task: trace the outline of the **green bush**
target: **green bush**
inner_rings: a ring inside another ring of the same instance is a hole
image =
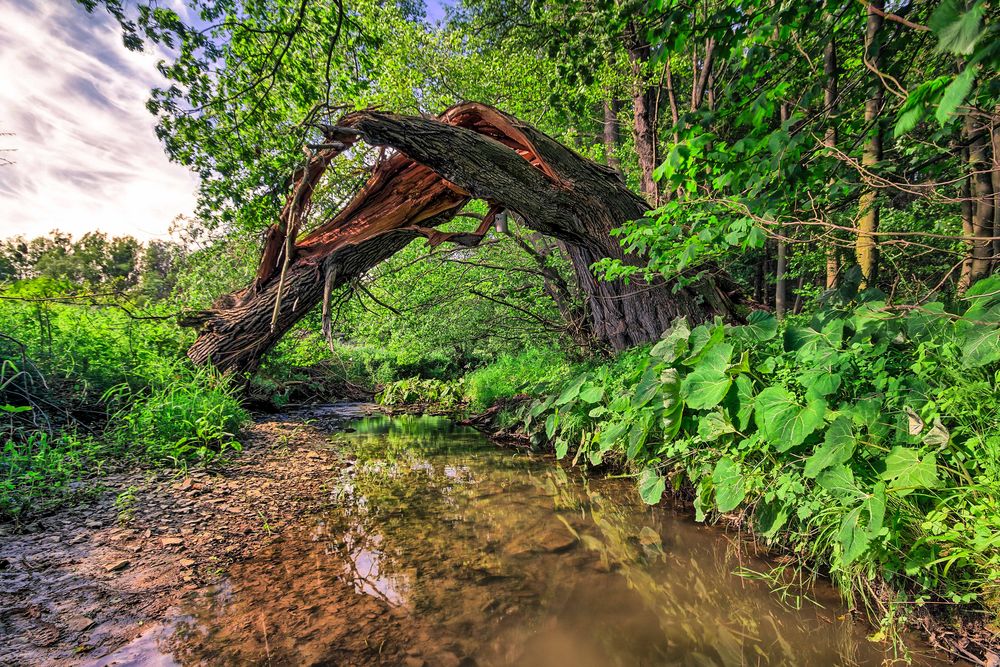
[[[856,295],[848,284],[818,313],[777,322],[769,313],[754,312],[746,325],[731,327],[718,322],[692,328],[679,319],[643,359],[632,355],[579,375],[555,392],[522,408],[522,424],[537,443],[552,442],[557,455],[596,465],[612,460],[636,470],[640,495],[649,503],[657,503],[667,488],[689,485],[698,521],[715,514],[734,513],[753,525],[759,538],[794,553],[803,568],[827,570],[845,593],[887,617],[891,611],[875,582],[884,581],[917,601],[976,602],[997,613],[1000,604],[1000,300],[1000,277],[975,284],[958,309],[937,303],[898,308],[887,305],[877,291]]]
[[[122,406],[110,418],[108,434],[119,445],[138,451],[144,460],[181,466],[191,463],[207,463],[229,450],[238,450],[242,447],[235,439],[238,429],[249,417],[241,406],[229,381],[209,368],[193,369],[179,361],[168,378],[160,378],[148,387],[137,391],[124,384],[110,390],[105,398],[110,404]]]
[[[483,410],[502,398],[507,398],[523,393],[538,393],[550,390],[570,377],[574,371],[574,366],[569,363],[561,352],[553,348],[530,348],[518,354],[504,354],[499,356],[491,363],[465,376],[465,394],[473,409]]]

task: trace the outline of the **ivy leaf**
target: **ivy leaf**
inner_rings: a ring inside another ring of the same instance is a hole
[[[655,469],[647,467],[641,473],[639,477],[639,490],[640,496],[644,502],[650,505],[654,505],[660,502],[663,493],[665,489],[665,479]]]
[[[739,465],[727,456],[718,461],[712,474],[712,478],[716,491],[716,504],[718,511],[723,513],[731,511],[740,505],[746,496],[745,482]]]
[[[792,394],[782,387],[768,387],[760,392],[755,401],[755,420],[757,425],[763,432],[766,439],[780,452],[785,452],[803,443],[807,437],[823,424],[827,403],[821,399],[810,399],[805,406],[800,405]]]
[[[823,442],[806,461],[803,474],[809,478],[816,478],[819,473],[830,467],[848,462],[853,455],[856,445],[851,418],[842,415],[831,424],[825,435]]]
[[[932,452],[920,459],[917,449],[897,446],[890,451],[885,460],[886,469],[881,478],[891,483],[890,490],[901,496],[907,495],[916,489],[935,488],[940,485],[935,456]]]

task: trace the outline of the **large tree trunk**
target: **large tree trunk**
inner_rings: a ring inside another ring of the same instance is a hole
[[[698,322],[717,315],[733,319],[730,296],[710,278],[676,291],[664,281],[599,282],[588,267],[606,256],[639,266],[642,260],[625,253],[609,231],[625,222],[642,217],[649,206],[626,188],[611,169],[587,160],[532,127],[487,106],[469,103],[453,107],[436,120],[369,111],[348,114],[330,131],[331,141],[316,158],[328,161],[359,138],[372,145],[392,148],[398,152],[378,167],[365,187],[337,216],[296,243],[287,244],[281,233],[270,235],[256,281],[246,289],[218,300],[214,310],[188,320],[202,328],[188,355],[197,363],[212,363],[224,371],[249,372],[280,337],[323,298],[325,278],[333,289],[359,276],[421,235],[434,245],[447,240],[473,246],[492,223],[492,214],[476,234],[440,232],[432,228],[452,218],[472,197],[488,201],[495,211],[506,209],[520,216],[529,228],[563,242],[572,261],[597,340],[615,351],[656,339],[675,317],[684,315]],[[290,198],[293,202],[312,173],[308,168]],[[281,229],[296,229],[286,219]]]

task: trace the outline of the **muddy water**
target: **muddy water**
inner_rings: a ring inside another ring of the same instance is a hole
[[[771,584],[735,573],[767,570],[767,564],[738,551],[722,531],[698,525],[681,515],[641,505],[629,480],[586,479],[549,461],[496,448],[478,434],[433,417],[371,417],[353,423],[354,432],[331,436],[331,446],[348,450],[353,463],[330,479],[330,508],[253,561],[231,568],[222,584],[190,596],[172,624],[154,630],[103,664],[336,664],[589,666],[623,665],[878,665],[899,655],[865,637],[871,630],[849,619],[832,591],[821,586],[808,591],[807,599],[776,595]],[[935,662],[915,649],[917,664]]]

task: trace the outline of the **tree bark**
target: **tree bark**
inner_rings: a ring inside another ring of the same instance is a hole
[[[615,100],[607,99],[603,101],[603,140],[605,151],[606,161],[609,167],[620,173],[621,171],[620,161],[617,156],[617,150],[619,142],[619,135],[617,115],[617,109],[618,105]]]
[[[968,144],[968,167],[970,172],[972,201],[971,206],[971,234],[974,238],[968,242],[967,270],[963,270],[963,281],[959,288],[963,291],[979,280],[989,275],[993,258],[993,246],[990,238],[993,234],[994,222],[994,198],[991,161],[988,156],[989,133],[986,128],[976,122],[973,113],[966,113],[963,123],[963,128]]]
[[[880,212],[874,187],[868,187],[859,197],[859,210],[858,233],[855,250],[856,258],[862,274],[862,286],[872,286],[877,278],[878,262],[878,251],[875,233],[878,229]],[[868,133],[862,156],[862,166],[869,167],[876,165],[882,159],[882,142],[880,117],[884,94],[883,84],[875,73],[870,73],[871,82],[871,92],[865,103],[865,121]],[[884,0],[871,0],[867,12],[864,57],[869,66],[878,70],[881,66],[879,34],[884,18],[878,10],[884,10]]]
[[[832,14],[828,22],[830,31],[829,38],[824,50],[824,75],[825,79],[824,94],[824,105],[827,116],[827,127],[824,138],[824,145],[831,148],[835,147],[837,143],[837,108],[839,92],[838,65],[834,27],[835,20]],[[836,288],[839,271],[836,244],[831,242],[825,253],[825,288],[830,289]]]
[[[650,51],[649,45],[642,40],[635,25],[629,22],[624,34],[625,44],[631,66],[632,80],[633,115],[633,135],[640,171],[640,190],[652,206],[658,206],[658,189],[653,175],[656,167],[656,131],[653,111],[657,95],[655,89],[647,85],[645,67],[649,59]]]
[[[226,372],[247,372],[255,369],[261,357],[302,317],[322,300],[325,275],[335,275],[334,287],[347,283],[422,235],[433,245],[446,241],[475,245],[485,228],[475,234],[438,232],[434,227],[450,219],[472,198],[485,199],[494,209],[505,208],[518,215],[528,228],[558,240],[565,246],[587,308],[594,337],[609,349],[618,350],[657,339],[674,318],[682,315],[699,322],[717,315],[733,320],[732,294],[711,278],[675,291],[666,281],[598,282],[589,266],[607,256],[634,266],[644,265],[640,258],[626,254],[609,232],[626,221],[642,217],[649,206],[627,189],[611,169],[587,160],[532,127],[485,105],[468,103],[453,107],[436,120],[369,111],[347,114],[334,131],[349,128],[370,145],[394,148],[397,154],[379,165],[364,188],[338,215],[295,244],[283,282],[277,276],[274,251],[266,246],[263,257],[271,263],[260,267],[256,281],[246,289],[218,300],[213,310],[186,320],[202,329],[188,356],[197,363],[211,363]],[[279,234],[270,239],[272,246],[285,242]],[[285,289],[279,300],[279,283]]]

